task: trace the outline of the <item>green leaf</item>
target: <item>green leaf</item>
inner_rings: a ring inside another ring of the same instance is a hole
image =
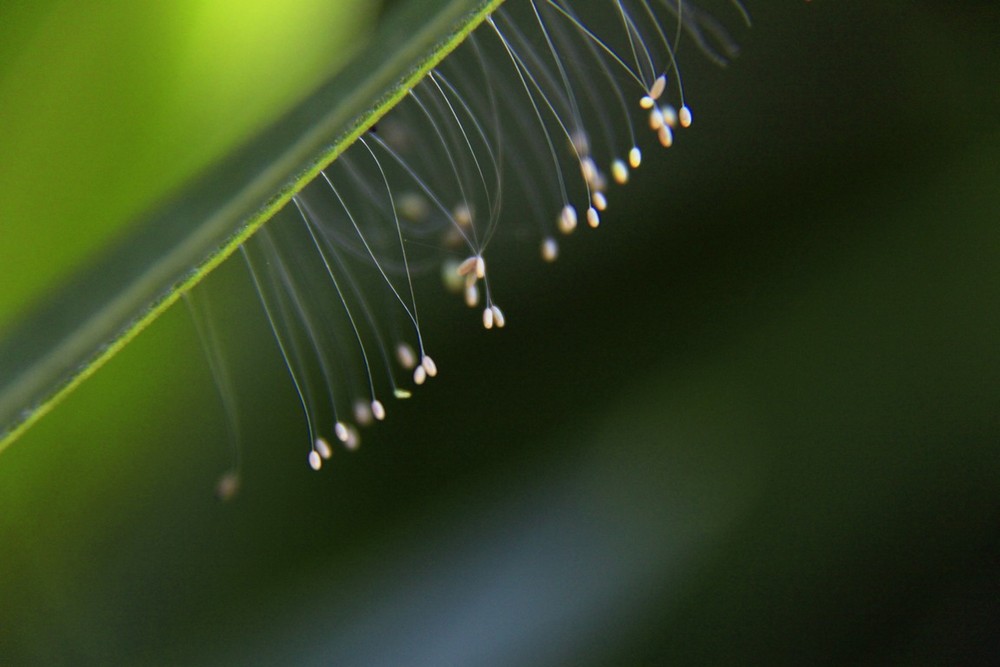
[[[241,245],[258,228],[286,204],[290,198],[405,95],[407,90],[466,37],[503,0],[414,0],[396,3],[380,22],[371,40],[338,72],[321,85],[314,93],[239,149],[204,172],[174,197],[129,227],[128,232],[62,287],[46,294],[36,308],[6,330],[0,343],[0,452],[45,414]]]

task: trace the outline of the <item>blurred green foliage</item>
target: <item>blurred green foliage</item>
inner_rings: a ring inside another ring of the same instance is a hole
[[[297,102],[340,66],[370,22],[376,3],[305,0],[280,4],[257,1],[184,0],[170,3],[88,2],[12,3],[0,8],[0,98],[3,102],[0,141],[4,165],[0,172],[0,222],[4,240],[0,247],[0,263],[6,276],[0,295],[0,328],[112,240],[128,224]]]
[[[697,124],[670,153],[652,155],[594,236],[574,238],[555,267],[536,265],[533,248],[515,248],[491,265],[510,323],[500,336],[479,331],[473,314],[429,296],[423,312],[443,375],[408,402],[396,404],[357,454],[340,454],[318,476],[305,466],[305,427],[241,265],[230,262],[209,280],[218,319],[239,324],[225,330],[226,352],[236,373],[245,465],[242,493],[229,505],[211,498],[215,479],[230,462],[223,414],[187,314],[176,307],[0,458],[0,664],[973,664],[995,648],[1000,460],[1000,280],[1000,190],[997,10],[991,4],[939,7],[932,3],[814,3],[751,6],[756,27],[741,37],[745,54],[727,71],[714,70],[689,50],[682,62]],[[80,251],[68,247],[49,281]],[[48,178],[44,193],[61,193],[61,183]]]

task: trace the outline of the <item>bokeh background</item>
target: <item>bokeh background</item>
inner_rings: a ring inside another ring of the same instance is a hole
[[[237,389],[243,468],[241,492],[228,504],[214,500],[215,481],[231,462],[224,414],[188,312],[175,307],[0,458],[0,664],[424,664],[428,665],[675,664],[989,664],[1000,652],[996,631],[1000,596],[1000,89],[1000,13],[992,3],[814,2],[749,3],[755,27],[738,35],[744,54],[725,71],[688,52],[682,64],[696,123],[668,153],[651,153],[625,196],[616,197],[600,231],[577,234],[553,267],[537,262],[535,244],[516,245],[490,266],[510,323],[504,331],[482,332],[477,316],[443,295],[423,306],[424,321],[442,376],[390,411],[355,454],[338,452],[319,475],[305,466],[305,424],[242,265],[227,262],[209,285]],[[5,251],[22,273],[33,268],[11,240],[30,236],[31,223],[10,215],[2,220]],[[54,257],[87,258],[73,235],[54,230],[46,238]],[[66,197],[68,179],[50,177],[39,196]],[[6,184],[19,160],[10,152],[2,158]],[[5,267],[0,292],[15,289]]]

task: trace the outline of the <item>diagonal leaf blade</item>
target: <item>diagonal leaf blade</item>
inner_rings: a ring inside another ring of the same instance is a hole
[[[502,0],[412,0],[397,3],[380,23],[370,43],[311,96],[248,143],[196,179],[180,195],[137,222],[125,238],[105,250],[101,257],[8,330],[0,342],[0,453],[112,357],[179,298],[215,268],[357,138],[407,94],[408,90],[466,37]]]

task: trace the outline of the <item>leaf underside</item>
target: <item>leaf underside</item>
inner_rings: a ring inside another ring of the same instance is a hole
[[[203,174],[173,200],[133,225],[129,234],[20,321],[0,341],[0,453],[234,251],[375,122],[404,97],[408,90],[476,28],[504,0],[413,0],[397,3],[380,23],[370,43],[311,96],[246,145]]]

